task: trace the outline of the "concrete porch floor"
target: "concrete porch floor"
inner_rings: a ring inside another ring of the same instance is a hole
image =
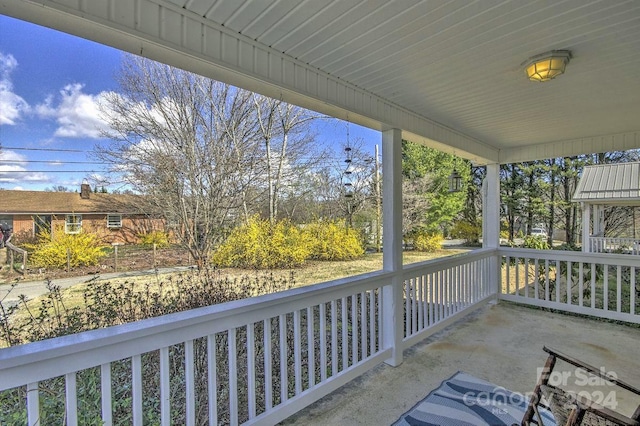
[[[546,345],[614,374],[634,386],[640,389],[640,327],[627,326],[593,319],[548,312],[502,302],[488,305],[406,351],[403,364],[397,367],[381,365],[284,421],[284,425],[390,425],[443,381],[460,370],[513,391],[523,393],[532,392],[538,378],[538,369],[544,365],[548,354],[541,349]],[[615,399],[621,412],[629,416],[640,402],[618,388],[602,387],[605,396],[616,388]],[[554,371],[565,371],[575,379],[575,369],[559,361]],[[587,386],[589,393],[597,388]]]

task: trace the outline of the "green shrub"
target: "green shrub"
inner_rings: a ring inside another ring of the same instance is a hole
[[[364,254],[364,248],[359,234],[356,230],[348,229],[334,221],[315,221],[305,227],[304,231],[310,236],[311,242],[311,258],[321,260],[352,260]]]
[[[169,247],[169,238],[166,232],[159,231],[154,231],[146,233],[138,234],[140,244],[146,247],[151,247],[155,244],[157,248],[164,248]]]
[[[258,274],[231,279],[209,270],[180,274],[142,283],[124,282],[91,282],[84,288],[79,302],[75,303],[71,294],[48,282],[48,292],[38,301],[30,302],[22,296],[19,304],[5,307],[0,299],[0,348],[139,320],[284,290],[295,287],[294,274],[279,279],[270,274]],[[133,425],[131,406],[132,375],[130,359],[110,362],[113,426]],[[78,425],[101,425],[100,366],[77,372]],[[143,354],[141,375],[143,424],[159,425],[160,401],[157,375],[161,365],[157,350]],[[65,381],[63,376],[39,381],[40,425],[65,425]],[[177,366],[171,373],[171,391],[170,399],[172,424],[186,424],[186,407],[184,393],[172,391],[184,388],[186,370],[182,367],[185,357],[185,345],[171,345],[169,352],[170,365]],[[26,386],[0,391],[0,425],[26,425]],[[195,363],[195,393],[197,406],[204,407],[209,403],[207,391],[207,339],[193,339]],[[214,355],[220,372],[229,371],[229,346],[226,332],[214,333],[215,349]],[[229,381],[221,379],[218,389],[219,424],[229,424]],[[288,355],[282,365],[288,370],[289,386],[294,386],[294,339],[287,339],[284,351]],[[237,403],[242,407],[247,407],[249,385],[246,376],[238,375]],[[247,334],[243,328],[237,328],[237,359],[246,358]],[[279,347],[279,326],[275,318],[271,330],[271,352],[277,354]],[[256,388],[265,386],[260,380],[272,371],[265,372],[264,363],[256,363]],[[199,410],[195,424],[208,424],[207,410]],[[264,352],[264,338],[255,339],[255,353]],[[294,317],[290,314],[285,317],[287,331],[294,329]],[[275,355],[271,367],[275,371],[280,371],[281,357]],[[262,321],[255,324],[256,337],[263,331]],[[248,421],[248,409],[240,417],[239,422]],[[316,365],[316,377],[320,377],[321,365]]]
[[[481,226],[475,224],[468,221],[458,221],[454,226],[451,232],[452,237],[458,239],[462,239],[468,242],[473,243],[478,242],[482,231]]]
[[[414,246],[415,250],[425,252],[435,252],[441,248],[443,240],[442,236],[438,234],[430,234],[425,232],[417,233],[414,239]]]
[[[551,248],[550,247],[547,241],[544,237],[528,235],[524,238],[523,247],[527,248],[543,250],[547,250]]]
[[[254,215],[245,225],[235,228],[227,239],[213,254],[212,261],[215,265],[222,267],[233,267],[263,269],[280,268],[286,268],[299,266],[310,256],[312,244],[309,235],[287,221],[280,221],[273,224]]]
[[[65,234],[63,231],[55,232],[55,236],[52,240],[50,232],[44,231],[39,234],[38,241],[36,244],[25,244],[26,249],[31,251],[30,260],[34,265],[45,267],[62,268],[67,266],[68,254],[70,267],[97,265],[101,259],[107,255],[105,250],[106,246],[100,242],[99,238],[94,234],[82,232],[78,234]]]

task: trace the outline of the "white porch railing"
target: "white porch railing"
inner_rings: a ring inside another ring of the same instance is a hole
[[[18,412],[12,413],[19,423],[38,424],[197,424],[275,424],[389,358],[393,348],[383,347],[382,322],[390,320],[383,317],[382,289],[392,281],[393,273],[377,272],[274,294],[212,306],[132,323],[0,350],[0,399],[6,408],[14,400]],[[489,261],[496,259],[496,250],[480,250],[469,254],[412,265],[403,271],[405,316],[404,347],[444,326],[494,294],[489,281]]]
[[[589,237],[589,252],[594,253],[621,253],[639,255],[640,253],[640,240],[629,238],[596,237]]]
[[[502,259],[501,288],[500,299],[504,300],[599,317],[636,323],[640,323],[640,301],[638,295],[640,288],[640,258],[621,254],[597,254],[566,251],[515,249],[500,248],[499,253]]]
[[[491,258],[497,251],[490,249],[482,249],[460,256],[414,264],[405,268],[403,273],[404,285],[405,313],[404,344],[407,348],[443,328],[475,308],[482,306],[481,302],[496,295],[495,283],[489,282],[493,274],[490,274]]]

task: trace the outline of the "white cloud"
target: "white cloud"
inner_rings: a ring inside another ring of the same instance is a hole
[[[11,74],[18,64],[15,58],[10,54],[5,55],[0,51],[0,125],[15,125],[17,121],[21,118],[22,114],[29,111],[29,105],[23,98],[13,92],[13,86],[11,78]]]
[[[13,190],[20,191],[24,191],[25,189],[24,187],[20,186],[16,186],[11,189]]]
[[[102,138],[102,131],[107,129],[106,123],[101,119],[98,105],[103,97],[107,94],[104,92],[97,95],[91,95],[82,92],[84,85],[76,83],[65,86],[59,93],[59,102],[55,104],[56,99],[52,96],[47,97],[44,102],[36,106],[35,111],[42,118],[46,118],[55,119],[58,124],[54,136],[70,138]]]
[[[24,166],[26,157],[13,151],[8,150],[0,151],[0,182],[6,182],[10,183],[15,182],[22,182],[26,181],[31,182],[50,182],[50,177],[43,173],[35,172],[28,172]],[[12,164],[4,164],[9,161]]]

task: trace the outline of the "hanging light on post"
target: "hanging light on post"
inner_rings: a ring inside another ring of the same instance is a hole
[[[462,187],[462,177],[455,168],[449,177],[449,192],[451,193],[460,192]]]

